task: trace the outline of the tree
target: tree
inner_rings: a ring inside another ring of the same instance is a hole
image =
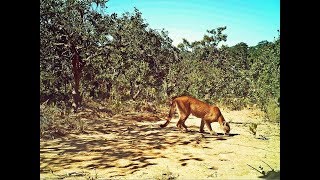
[[[92,1],[55,0],[42,0],[40,3],[40,46],[40,66],[42,74],[42,85],[47,87],[55,83],[56,93],[61,94],[59,89],[63,81],[65,85],[65,92],[63,96],[67,96],[66,87],[72,77],[70,71],[72,71],[74,81],[72,95],[74,108],[75,112],[81,104],[82,100],[80,89],[80,81],[83,69],[87,61],[96,55],[86,53],[85,51],[99,52],[99,46],[96,40],[97,36],[95,36],[94,29],[99,28],[97,24],[97,19],[103,21],[101,14],[95,10],[91,8],[93,3],[95,3],[97,7],[104,9],[105,7],[106,0]],[[51,81],[48,76],[52,77]]]

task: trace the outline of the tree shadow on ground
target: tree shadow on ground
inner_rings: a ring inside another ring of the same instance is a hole
[[[149,116],[145,114],[141,116],[135,115],[120,116],[111,118],[97,119],[89,119],[85,120],[87,129],[86,130],[87,134],[83,135],[71,135],[67,137],[62,137],[54,140],[50,140],[40,143],[40,172],[45,173],[49,169],[52,171],[59,171],[65,169],[69,169],[78,168],[87,170],[94,169],[116,168],[116,175],[122,175],[129,174],[151,165],[157,165],[149,161],[153,159],[166,157],[159,151],[153,151],[155,148],[161,150],[170,147],[174,144],[183,145],[187,145],[193,141],[195,136],[201,133],[194,131],[187,132],[192,136],[185,136],[182,138],[177,134],[182,133],[175,127],[160,128],[158,124],[154,123],[160,121],[153,116]],[[196,158],[190,158],[193,160],[200,160]]]

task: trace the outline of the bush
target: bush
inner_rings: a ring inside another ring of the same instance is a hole
[[[40,138],[47,139],[53,139],[57,137],[65,136],[67,134],[72,132],[76,132],[81,133],[85,131],[86,125],[85,127],[85,122],[79,117],[82,115],[71,116],[73,117],[69,116],[70,112],[66,109],[59,108],[55,103],[53,103],[49,105],[46,102],[41,105],[40,106]]]
[[[218,102],[224,107],[226,107],[231,110],[241,110],[246,107],[249,103],[247,99],[243,98],[220,98]]]
[[[62,114],[62,110],[58,108],[55,104],[47,105],[47,102],[46,102],[41,105],[40,106],[40,138],[53,138],[56,136],[65,134],[61,128],[59,128],[59,123],[57,123],[57,121],[61,115]]]
[[[275,99],[269,99],[269,100],[266,105],[266,113],[267,117],[269,120],[270,121],[275,122],[279,122],[280,120],[280,109],[279,105]]]

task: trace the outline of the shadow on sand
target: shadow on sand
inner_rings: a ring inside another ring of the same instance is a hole
[[[145,115],[141,118],[138,116],[126,116],[124,117],[110,118],[90,120],[86,120],[87,134],[83,135],[73,135],[52,140],[45,141],[40,143],[40,173],[46,173],[48,169],[55,168],[59,170],[71,168],[90,169],[103,169],[115,167],[121,171],[116,174],[121,175],[135,172],[142,168],[156,164],[149,162],[149,160],[159,158],[166,158],[161,152],[152,150],[156,149],[162,150],[170,147],[174,144],[187,145],[193,141],[195,141],[194,137],[201,133],[194,131],[187,132],[191,136],[184,136],[185,138],[178,137],[179,130],[175,127],[160,128],[159,124],[153,123],[159,120],[153,117],[149,120]],[[180,161],[192,160],[201,161],[199,158],[188,158]],[[122,159],[126,160],[125,163],[118,163]],[[229,138],[237,134],[230,134]],[[138,122],[148,122],[146,123],[136,123]],[[209,136],[207,138],[215,138]]]

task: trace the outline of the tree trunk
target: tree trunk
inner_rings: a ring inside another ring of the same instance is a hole
[[[68,105],[68,101],[69,97],[68,99],[67,88],[67,81],[65,76],[64,78],[64,96],[63,100],[65,103],[65,105]]]
[[[134,84],[131,80],[130,82],[130,96],[133,100],[134,92]]]
[[[137,100],[136,99],[140,93],[141,91],[141,89],[138,89],[138,91],[132,98],[133,100]]]
[[[106,93],[106,99],[109,99],[110,95],[110,93],[112,86],[112,84],[109,79],[106,83],[106,90],[105,95]]]
[[[136,99],[140,93],[141,91],[141,90],[138,85],[137,86],[134,82],[133,84],[133,81],[130,81],[130,98],[131,96],[132,100],[136,100]],[[138,90],[135,94],[134,92],[134,89],[137,88],[138,88]]]
[[[81,58],[78,51],[76,49],[74,45],[75,44],[71,44],[71,51],[73,55],[72,59],[72,63],[73,67],[72,67],[74,78],[74,90],[72,91],[72,95],[74,102],[72,105],[74,109],[74,111],[75,113],[80,106],[81,106],[82,98],[80,94],[79,87],[80,82],[81,72],[85,64],[81,59]]]

